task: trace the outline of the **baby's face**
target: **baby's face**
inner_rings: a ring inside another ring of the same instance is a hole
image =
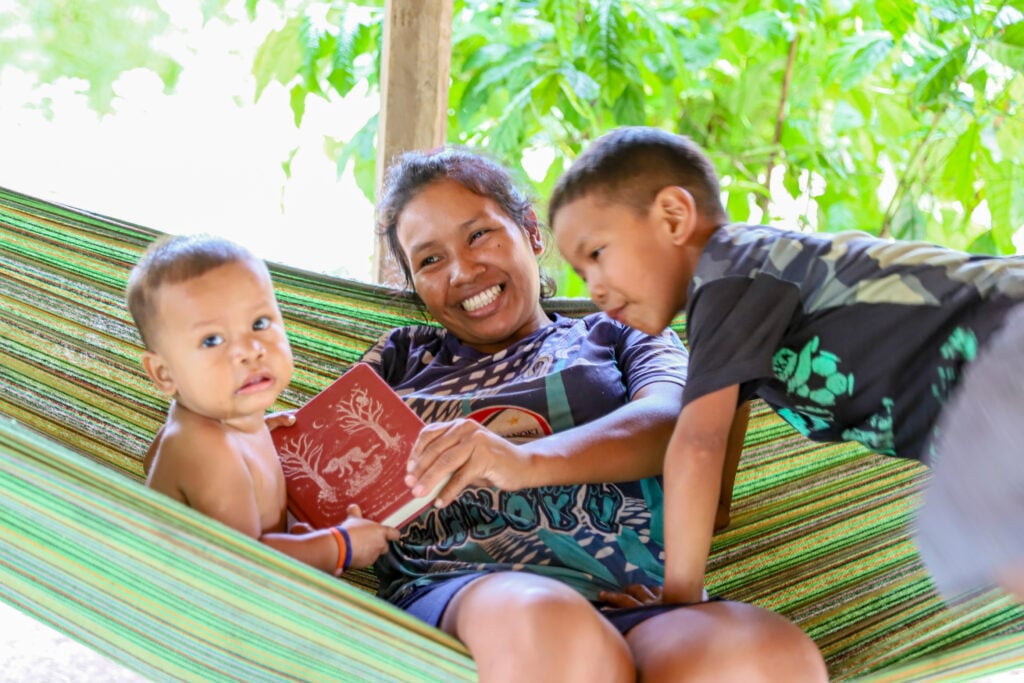
[[[659,219],[654,210],[645,215],[624,204],[602,201],[589,196],[584,196],[561,207],[553,218],[552,228],[559,251],[585,282],[592,300],[613,319],[652,335],[659,334],[669,325],[680,307],[680,294],[685,299],[686,278],[681,275],[677,251],[667,239],[659,225]]]
[[[156,295],[156,333],[152,352],[147,352],[144,363],[160,389],[194,412],[221,421],[261,425],[264,414],[290,382],[293,370],[292,354],[269,276],[258,265],[246,262],[233,262],[218,267],[194,279],[162,286]]]

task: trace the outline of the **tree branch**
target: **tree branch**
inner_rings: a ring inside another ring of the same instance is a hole
[[[781,139],[785,117],[785,110],[791,83],[792,75],[797,53],[799,38],[799,32],[795,32],[793,39],[791,40],[778,105],[772,142],[772,151],[769,156],[765,181],[765,192],[757,201],[762,211],[767,212],[770,193],[771,174],[774,167]]]

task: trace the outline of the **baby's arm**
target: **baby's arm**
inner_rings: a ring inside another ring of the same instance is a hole
[[[664,469],[665,503],[665,535],[666,557],[664,599],[666,603],[688,603],[701,601],[706,567],[721,490],[724,460],[737,405],[738,387],[734,385],[703,396],[686,405],[681,412],[666,454]]]
[[[345,534],[336,534],[330,529],[322,529],[296,535],[277,533],[263,535],[260,540],[270,546],[316,568],[337,574],[343,569],[368,567],[387,550],[387,542],[399,539],[399,533],[397,529],[379,524],[362,518],[358,506],[352,505],[348,509],[349,516],[339,527],[345,530]]]

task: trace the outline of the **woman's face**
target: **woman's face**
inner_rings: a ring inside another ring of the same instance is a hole
[[[549,322],[540,305],[539,269],[536,258],[543,249],[538,229],[525,230],[515,223],[494,200],[474,193],[456,181],[442,180],[428,185],[406,205],[397,222],[398,241],[410,266],[416,291],[433,317],[464,343],[484,353],[494,353],[527,336]]]

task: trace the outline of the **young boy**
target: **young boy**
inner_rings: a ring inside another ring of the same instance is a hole
[[[292,354],[267,267],[238,244],[208,235],[163,238],[152,245],[132,271],[127,288],[128,307],[146,347],[141,363],[159,390],[173,398],[168,417],[146,459],[147,485],[295,558],[319,569],[339,574],[347,567],[368,567],[398,535],[397,530],[359,518],[358,508],[350,509],[350,517],[340,527],[295,535],[286,533],[286,493],[283,473],[264,415],[290,381],[293,370]]]
[[[1024,600],[1024,449],[1024,259],[969,255],[921,243],[895,242],[860,233],[812,234],[728,223],[715,171],[705,154],[689,139],[653,128],[622,128],[604,136],[587,149],[557,183],[550,204],[550,219],[560,251],[587,283],[592,299],[612,317],[648,333],[659,333],[679,311],[686,309],[690,363],[683,405],[667,454],[664,470],[667,522],[665,600],[686,602],[700,599],[729,426],[738,403],[758,395],[806,436],[816,440],[856,440],[881,453],[923,460],[934,468],[916,530],[921,553],[942,593],[953,594],[996,581]]]

